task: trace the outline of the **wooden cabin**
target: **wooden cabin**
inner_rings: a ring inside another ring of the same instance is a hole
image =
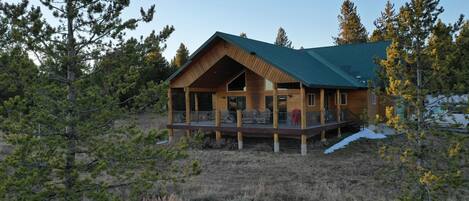
[[[376,79],[376,67],[375,60],[386,56],[386,48],[390,42],[381,42],[303,49],[297,50],[224,33],[217,32],[196,51],[191,56],[189,61],[169,78],[168,125],[170,140],[173,135],[173,129],[184,129],[189,133],[194,130],[214,132],[218,143],[224,135],[237,135],[239,150],[243,145],[243,137],[272,137],[274,142],[274,151],[279,152],[279,138],[293,138],[301,140],[301,154],[306,154],[307,139],[320,134],[322,140],[326,140],[325,131],[335,130],[340,137],[341,128],[360,123],[360,116],[367,116],[372,119],[379,113],[384,113],[384,108],[377,97],[371,92],[369,83]]]

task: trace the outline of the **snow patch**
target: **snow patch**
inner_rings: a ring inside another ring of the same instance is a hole
[[[324,151],[324,154],[329,154],[335,151],[335,150],[343,148],[351,142],[355,141],[361,138],[372,139],[381,139],[386,138],[386,135],[385,135],[381,133],[375,133],[373,130],[366,128],[359,132],[345,138],[339,142],[330,147]]]

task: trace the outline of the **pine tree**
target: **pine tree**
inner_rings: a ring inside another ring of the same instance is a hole
[[[189,51],[186,46],[182,43],[181,43],[178,49],[174,58],[173,58],[171,62],[171,66],[174,68],[178,68],[184,65],[188,60],[190,55]]]
[[[96,81],[96,66],[107,52],[111,52],[116,48],[115,44],[122,42],[126,30],[135,29],[140,22],[149,22],[153,19],[154,5],[147,10],[140,9],[141,18],[123,19],[121,15],[130,2],[114,0],[68,0],[60,1],[44,0],[39,2],[50,12],[46,19],[40,6],[29,6],[27,0],[16,4],[0,3],[0,18],[11,28],[14,41],[24,47],[24,52],[34,52],[38,59],[41,71],[33,82],[24,89],[24,95],[19,95],[9,99],[0,106],[0,131],[2,140],[12,145],[15,150],[0,162],[0,200],[121,200],[115,193],[119,191],[129,190],[132,200],[141,200],[144,192],[155,185],[157,181],[171,181],[178,180],[199,167],[197,163],[193,163],[188,166],[174,161],[185,156],[184,152],[177,147],[169,147],[157,145],[157,141],[164,139],[167,131],[157,131],[143,132],[132,123],[128,110],[121,107],[126,101],[135,100],[144,101],[167,94],[149,93],[162,91],[152,87],[146,92],[122,102],[116,94],[125,93],[139,81],[138,73],[128,72],[121,74],[113,74],[112,80],[122,79],[118,83],[107,85],[117,93],[108,93],[100,83]],[[158,36],[164,38],[167,34],[164,29]]]
[[[245,32],[241,32],[239,36],[245,38],[247,38],[247,34]]]
[[[374,24],[376,28],[370,37],[370,41],[374,42],[379,41],[387,40],[391,40],[396,30],[396,16],[395,12],[394,5],[388,0],[385,6],[385,8],[380,17],[374,21]]]
[[[357,12],[357,9],[353,2],[349,0],[345,0],[341,7],[341,15],[338,16],[339,24],[340,29],[338,37],[333,38],[336,44],[338,45],[358,43],[363,43],[367,41],[367,32],[365,28],[361,23],[360,18]]]
[[[397,20],[397,31],[390,46],[387,50],[387,58],[380,63],[384,73],[385,93],[387,97],[391,97],[396,105],[386,107],[386,118],[387,124],[396,129],[396,133],[402,133],[406,135],[406,141],[396,146],[385,146],[381,148],[380,153],[386,159],[398,161],[397,167],[403,175],[402,200],[444,200],[452,196],[460,195],[464,188],[462,174],[463,162],[468,160],[463,147],[468,139],[439,128],[441,125],[437,123],[446,115],[452,115],[451,109],[446,113],[438,113],[433,110],[436,101],[430,101],[427,97],[435,97],[439,100],[446,100],[459,92],[453,88],[452,77],[456,72],[452,72],[453,60],[458,60],[452,52],[456,49],[452,43],[452,32],[450,27],[437,21],[439,15],[443,12],[443,8],[438,6],[439,0],[413,0],[401,7]],[[405,108],[407,115],[402,115],[396,112],[400,108]],[[467,108],[467,101],[458,103]]]
[[[467,19],[462,26],[460,31],[456,38],[455,44],[454,63],[452,63],[453,67],[452,69],[457,70],[451,74],[454,75],[452,80],[454,84],[452,88],[456,91],[462,94],[468,94],[469,92],[469,79],[467,79],[469,76],[469,22]],[[466,112],[469,113],[469,110]]]
[[[282,47],[293,48],[292,43],[288,38],[285,31],[281,26],[278,30],[277,36],[274,44]]]
[[[23,96],[25,92],[25,88],[29,85],[33,84],[35,79],[39,72],[37,66],[29,58],[27,54],[18,47],[11,49],[4,52],[0,52],[0,106],[5,101],[16,96]]]

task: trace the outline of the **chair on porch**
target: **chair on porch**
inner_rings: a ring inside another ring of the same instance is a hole
[[[254,123],[255,115],[256,117],[257,113],[256,111],[250,111],[244,110],[242,113],[242,122],[246,124],[250,124]]]
[[[235,116],[228,111],[222,111],[221,114],[222,123],[235,123]]]
[[[255,118],[256,123],[263,124],[265,124],[269,122],[270,120],[271,115],[271,111],[268,109],[266,109],[266,110],[262,112],[258,112],[256,117]]]

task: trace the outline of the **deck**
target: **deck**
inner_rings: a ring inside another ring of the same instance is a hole
[[[321,131],[326,131],[348,126],[355,125],[359,123],[355,121],[330,122],[326,123],[322,125],[320,124],[308,126],[304,129],[301,129],[299,125],[290,125],[279,123],[279,128],[277,129],[273,128],[272,124],[244,124],[240,127],[237,127],[236,123],[222,123],[219,127],[215,126],[214,122],[210,121],[203,121],[201,122],[191,122],[190,124],[182,123],[174,123],[171,125],[167,125],[167,128],[174,129],[194,130],[209,131],[220,131],[226,133],[233,133],[234,136],[238,132],[243,132],[246,137],[270,137],[274,133],[278,133],[280,137],[287,138],[300,139],[301,135],[307,135],[308,138],[320,134]]]

